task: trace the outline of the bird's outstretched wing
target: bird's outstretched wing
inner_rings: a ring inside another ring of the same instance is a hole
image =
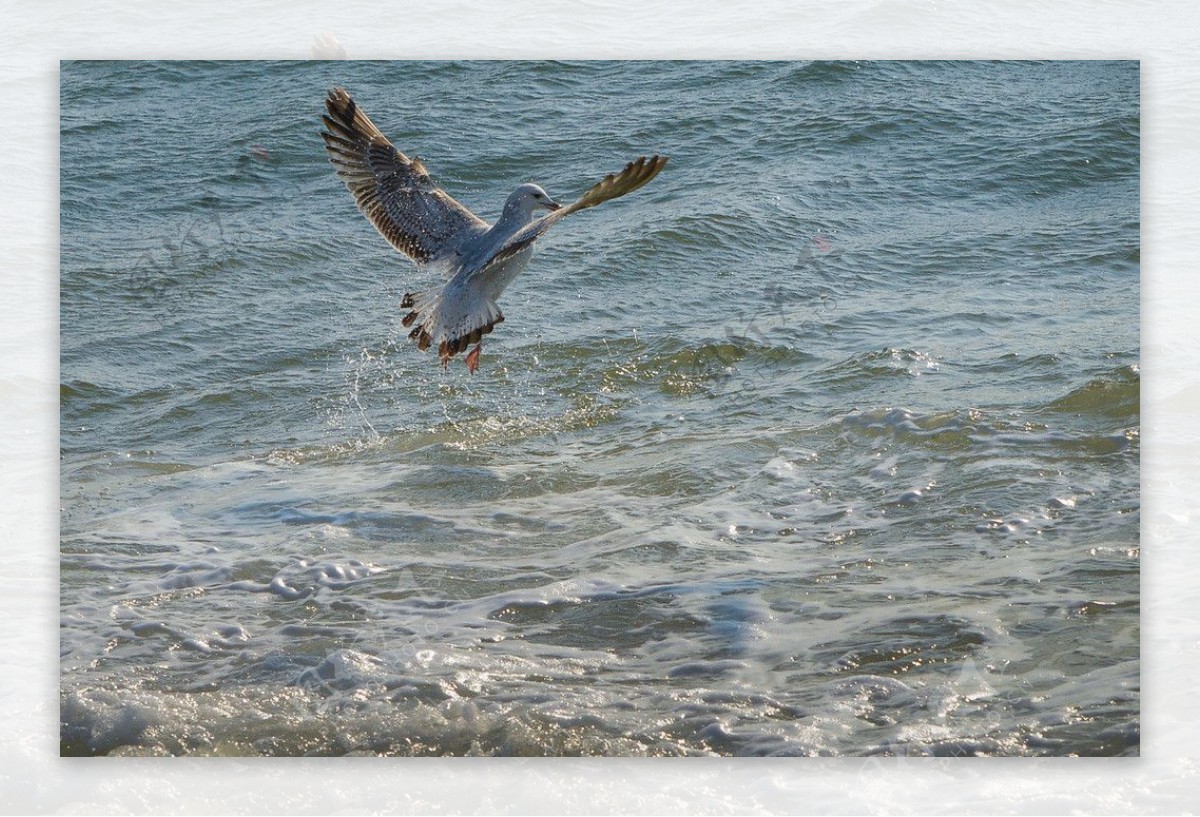
[[[486,273],[490,267],[515,255],[530,245],[559,220],[573,212],[592,207],[636,190],[650,181],[659,173],[668,161],[668,157],[655,155],[649,157],[643,156],[627,164],[623,170],[615,174],[608,174],[574,202],[550,213],[521,229],[501,247],[496,251],[479,273]]]
[[[328,114],[322,116],[326,129],[322,134],[330,160],[365,215],[383,236],[397,249],[421,264],[436,262],[450,256],[470,238],[487,230],[489,226],[434,183],[419,159],[409,157],[397,150],[341,87],[329,91],[326,103]]]

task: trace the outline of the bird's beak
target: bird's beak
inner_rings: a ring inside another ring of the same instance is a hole
[[[557,210],[562,209],[563,205],[560,204],[549,198],[543,206],[548,210],[552,212]]]

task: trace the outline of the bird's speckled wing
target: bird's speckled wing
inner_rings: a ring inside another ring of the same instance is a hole
[[[530,223],[505,243],[478,272],[485,273],[497,264],[514,256],[529,246],[559,220],[576,211],[589,208],[632,192],[649,182],[660,172],[669,158],[655,155],[650,157],[643,156],[631,162],[620,173],[607,175],[574,202]]]
[[[326,99],[327,114],[322,117],[327,130],[322,134],[330,160],[354,197],[360,209],[383,236],[396,248],[421,264],[441,261],[451,256],[469,239],[487,230],[488,225],[434,184],[421,162],[398,151],[342,88],[333,88]]]

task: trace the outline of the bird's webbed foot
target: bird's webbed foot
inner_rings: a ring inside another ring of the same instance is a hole
[[[473,374],[479,369],[479,360],[483,342],[479,342],[466,356],[464,361],[469,371]]]

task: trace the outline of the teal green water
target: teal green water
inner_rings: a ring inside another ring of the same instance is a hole
[[[64,63],[61,75],[61,747],[65,754],[1138,754],[1139,748],[1139,75],[1137,63],[164,63]],[[342,84],[400,149],[417,156],[454,196],[490,221],[516,183],[535,180],[564,202],[640,153],[669,154],[668,168],[645,189],[556,225],[500,302],[507,319],[486,342],[478,375],[417,351],[400,325],[402,293],[430,284],[359,215],[326,159],[319,136],[324,93]]]

